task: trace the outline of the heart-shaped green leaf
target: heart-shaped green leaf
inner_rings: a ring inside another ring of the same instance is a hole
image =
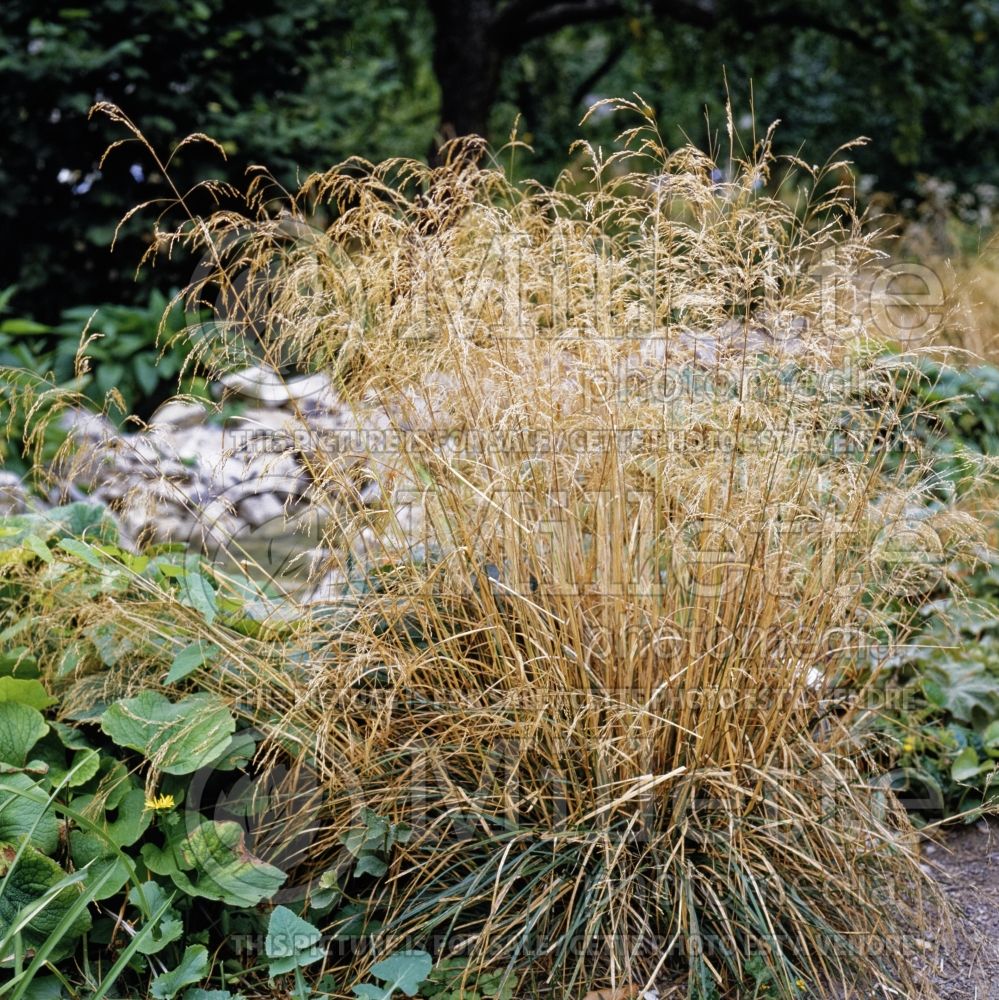
[[[57,819],[48,796],[41,786],[24,773],[0,776],[0,841],[17,843],[23,837],[28,837],[32,846],[46,854],[54,853],[59,840]]]
[[[269,974],[271,978],[288,973],[322,959],[325,953],[319,946],[321,935],[320,930],[286,907],[278,906],[272,912],[265,941],[265,952],[269,960]]]
[[[220,652],[219,647],[213,644],[200,641],[195,641],[178,652],[174,658],[166,678],[166,683],[174,683],[184,678],[198,668],[208,663],[213,663],[217,658]]]
[[[162,913],[155,926],[139,946],[138,950],[147,955],[155,954],[163,949],[166,945],[179,938],[183,932],[183,923],[178,912],[168,906],[169,898],[165,890],[156,881],[147,881],[134,886],[130,891],[128,897],[129,902],[140,908],[146,918],[150,915]]]
[[[35,679],[21,679],[3,675],[0,679],[0,702],[14,702],[27,705],[40,711],[56,703],[56,699],[51,697],[45,689],[41,682]]]
[[[982,741],[984,749],[992,756],[999,754],[999,719],[991,722],[982,733]]]
[[[969,659],[938,659],[927,665],[927,675],[922,684],[924,692],[933,703],[948,710],[958,722],[976,725],[982,720],[989,720],[999,717],[999,687],[984,663]]]
[[[181,603],[198,611],[209,625],[214,621],[218,612],[216,593],[206,577],[193,568],[189,568],[182,579],[180,599]]]
[[[186,948],[179,964],[176,968],[155,977],[151,983],[150,994],[157,1000],[172,1000],[182,988],[204,979],[208,969],[208,949],[201,945],[194,945]]]
[[[371,967],[371,974],[385,984],[380,987],[369,984],[364,984],[354,987],[355,994],[365,1000],[390,1000],[395,990],[401,990],[407,996],[415,996],[422,982],[426,980],[431,971],[433,963],[430,955],[423,951],[403,951],[394,954]]]
[[[966,782],[978,776],[980,763],[978,756],[973,747],[966,747],[953,762],[951,769],[951,778],[957,782]]]
[[[25,646],[18,646],[0,654],[0,676],[12,677],[26,679],[37,679],[39,672],[36,659]]]
[[[187,894],[222,901],[232,906],[251,907],[272,896],[288,877],[279,869],[252,855],[245,847],[243,829],[235,822],[205,821],[178,843],[161,850],[152,845],[145,845],[141,853],[149,868],[156,873],[169,876],[178,888]]]

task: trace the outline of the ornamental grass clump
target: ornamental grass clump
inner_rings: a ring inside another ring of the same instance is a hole
[[[514,183],[474,140],[451,145],[443,166],[350,160],[280,200],[262,174],[249,186],[249,211],[194,219],[158,232],[158,248],[193,247],[205,261],[187,292],[192,307],[213,306],[216,320],[194,338],[199,364],[217,374],[248,366],[331,375],[362,429],[350,444],[318,432],[303,445],[315,491],[340,511],[316,574],[316,602],[298,610],[307,666],[277,680],[280,664],[249,658],[241,674],[198,675],[236,700],[278,683],[293,731],[315,735],[307,756],[326,795],[310,865],[352,877],[342,846],[370,814],[411,830],[365,889],[364,912],[378,925],[379,955],[407,947],[467,955],[471,967],[513,970],[523,995],[582,996],[590,987],[685,984],[689,997],[727,995],[754,981],[771,996],[822,995],[861,983],[924,990],[911,960],[935,895],[917,863],[912,825],[854,731],[880,666],[922,602],[947,584],[948,564],[976,534],[972,520],[936,503],[919,453],[898,462],[907,382],[916,377],[914,350],[883,351],[893,338],[860,292],[880,256],[853,213],[837,162],[821,167],[775,157],[769,132],[743,154],[717,159],[691,147],[667,151],[643,102],[620,102],[639,121],[610,156],[581,144],[589,182]],[[359,949],[347,959],[360,974],[371,956]]]

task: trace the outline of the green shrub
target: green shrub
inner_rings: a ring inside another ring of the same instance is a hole
[[[0,763],[0,964],[11,971],[3,996],[22,997],[40,972],[62,976],[63,960],[96,946],[89,986],[104,995],[119,980],[140,984],[152,974],[151,996],[168,998],[210,974],[206,948],[200,945],[181,949],[203,917],[204,904],[248,909],[272,895],[285,882],[286,874],[247,853],[239,825],[180,812],[190,775],[205,768],[231,769],[251,753],[255,742],[234,734],[236,722],[224,701],[215,694],[171,690],[170,696],[139,686],[128,696],[130,682],[110,675],[126,662],[163,672],[181,647],[161,634],[142,639],[99,621],[111,602],[145,602],[158,586],[177,592],[175,611],[208,605],[184,596],[201,573],[182,552],[136,557],[117,548],[115,523],[101,507],[78,504],[48,512],[0,519]],[[114,945],[115,925],[128,904],[131,939]],[[158,624],[169,635],[169,615]]]
[[[988,557],[971,576],[968,585],[974,599],[969,603],[943,599],[925,608],[926,624],[900,651],[890,673],[886,675],[886,710],[878,719],[875,727],[889,738],[890,751],[895,762],[894,782],[904,800],[909,802],[921,823],[959,817],[970,823],[984,812],[999,810],[999,611],[999,582],[994,557]]]
[[[83,389],[86,396],[100,408],[112,393],[116,399],[113,412],[120,416],[136,414],[148,416],[159,402],[178,391],[182,368],[191,348],[181,334],[190,322],[198,322],[198,317],[186,315],[182,305],[169,303],[161,292],[153,291],[145,307],[116,305],[76,306],[64,310],[58,325],[48,326],[29,319],[11,318],[0,320],[0,365],[26,368],[40,375],[48,373],[57,385]],[[204,381],[192,380],[188,371],[184,390],[204,392]]]

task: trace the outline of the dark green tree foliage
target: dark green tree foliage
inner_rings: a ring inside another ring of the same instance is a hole
[[[205,144],[184,147],[170,169],[184,184],[219,175],[238,184],[248,164],[265,163],[284,185],[295,185],[296,177],[353,154],[377,158],[401,151],[424,151],[436,117],[436,96],[429,66],[429,22],[414,5],[338,0],[81,0],[8,0],[0,5],[0,167],[1,287],[17,282],[14,310],[54,322],[62,307],[87,302],[146,301],[151,283],[165,289],[189,277],[164,260],[135,287],[132,277],[155,213],[134,219],[113,255],[108,252],[116,222],[136,202],[170,194],[162,178],[134,143],[114,151],[99,174],[97,164],[106,145],[123,135],[102,118],[88,121],[88,110],[97,98],[117,102],[165,153],[188,132],[205,131],[226,146],[229,162]]]
[[[738,119],[754,107],[759,124],[782,118],[781,145],[816,160],[860,133],[875,139],[856,159],[881,188],[907,194],[919,172],[954,180],[961,190],[995,178],[999,151],[999,0],[469,0],[270,0],[80,0],[74,8],[41,0],[9,0],[0,6],[0,180],[2,184],[0,286],[20,285],[12,309],[53,322],[63,307],[86,302],[147,300],[150,285],[179,285],[188,276],[166,261],[132,284],[150,215],[133,219],[113,257],[108,251],[115,223],[135,202],[169,193],[161,177],[135,145],[116,150],[98,176],[97,161],[107,142],[121,136],[104,120],[87,121],[87,110],[97,98],[117,102],[162,150],[192,131],[204,131],[224,143],[230,162],[206,145],[184,147],[173,166],[185,184],[217,175],[238,183],[247,164],[263,163],[288,187],[299,176],[355,154],[374,159],[427,153],[439,136],[486,129],[493,140],[505,138],[518,112],[536,152],[517,169],[552,179],[591,98],[637,91],[656,107],[661,123],[703,144],[722,123],[726,75]],[[616,123],[595,118],[588,127],[588,138],[610,139]]]
[[[742,81],[752,76],[757,82],[757,97],[768,115],[782,118],[788,138],[804,142],[819,155],[830,141],[838,143],[860,133],[873,137],[872,147],[857,156],[860,167],[876,175],[879,188],[905,193],[919,172],[954,180],[961,189],[996,179],[999,120],[999,5],[992,0],[865,0],[846,3],[822,0],[773,12],[754,46],[745,27],[741,44],[730,34],[737,57],[731,64]]]
[[[879,189],[909,195],[918,174],[930,174],[954,181],[962,191],[982,182],[995,183],[999,159],[999,4],[992,0],[828,0],[579,0],[532,4],[559,14],[566,26],[556,32],[531,38],[508,59],[492,121],[494,130],[508,128],[512,110],[525,112],[524,124],[548,157],[556,160],[591,98],[638,92],[657,109],[661,125],[674,128],[673,141],[681,139],[681,129],[699,144],[707,143],[703,110],[709,109],[712,132],[721,128],[727,78],[737,119],[754,107],[758,124],[781,119],[780,148],[794,150],[804,143],[804,156],[822,160],[837,146],[862,134],[874,141],[855,155],[860,170],[874,175]],[[492,0],[498,17],[517,0]]]

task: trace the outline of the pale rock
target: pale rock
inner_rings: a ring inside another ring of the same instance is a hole
[[[71,410],[63,424],[81,446],[72,466],[68,462],[62,491],[86,484],[94,498],[118,513],[125,545],[178,541],[192,545],[223,570],[239,568],[249,573],[264,572],[275,577],[277,586],[300,601],[335,601],[342,595],[346,580],[341,574],[351,546],[364,561],[398,558],[413,547],[411,531],[423,531],[423,506],[411,503],[398,519],[382,512],[388,496],[393,506],[406,504],[391,486],[407,474],[395,428],[400,412],[409,407],[421,427],[435,427],[457,387],[440,379],[429,381],[426,405],[408,404],[391,417],[375,394],[363,401],[341,400],[325,375],[306,375],[284,380],[262,367],[231,374],[222,380],[225,388],[257,404],[227,421],[209,419],[211,408],[178,399],[162,405],[141,432],[120,432],[102,416]]]
[[[0,516],[24,513],[29,507],[29,498],[19,476],[12,472],[0,470]]]
[[[239,517],[253,527],[259,527],[273,521],[285,521],[285,509],[283,501],[274,493],[264,493],[260,492],[246,497],[237,506]]]
[[[101,414],[96,414],[80,408],[65,410],[60,416],[58,422],[60,427],[76,440],[94,443],[106,443],[118,437],[118,431],[110,421]]]
[[[172,429],[190,428],[203,423],[206,416],[205,406],[196,403],[179,400],[171,400],[160,406],[153,415],[149,423],[150,429],[165,426]]]
[[[227,373],[219,377],[219,384],[231,394],[258,401],[270,406],[279,406],[288,402],[290,397],[286,384],[279,374],[271,369],[259,366],[253,366],[239,371]]]
[[[297,377],[286,381],[286,387],[290,399],[299,402],[307,400],[316,400],[321,398],[334,402],[336,398],[331,389],[329,377],[321,372]]]

